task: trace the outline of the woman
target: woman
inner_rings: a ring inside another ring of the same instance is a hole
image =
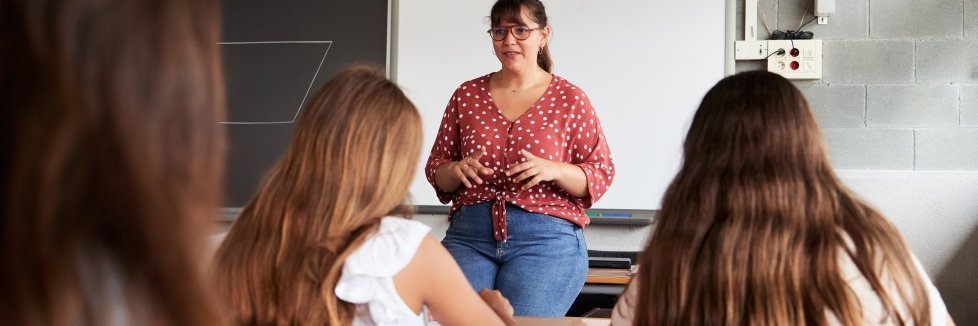
[[[226,321],[202,274],[202,257],[219,198],[223,161],[223,135],[218,123],[223,115],[223,92],[219,69],[217,2],[196,0],[62,0],[58,1],[0,0],[0,115],[0,152],[0,325],[223,325]]]
[[[490,36],[501,70],[463,83],[455,92],[447,107],[424,172],[443,203],[453,202],[450,212],[451,223],[443,243],[459,263],[474,289],[499,289],[512,303],[518,316],[563,317],[583,285],[587,270],[587,252],[582,230],[590,221],[584,212],[606,192],[614,177],[614,168],[603,131],[588,98],[582,90],[561,77],[553,75],[547,46],[551,32],[543,4],[537,0],[498,0],[492,8]]]
[[[769,72],[751,71],[725,78],[707,93],[695,115],[685,141],[683,166],[666,192],[653,234],[639,258],[640,270],[615,309],[612,320],[614,325],[767,325],[885,324],[944,325],[949,319],[944,304],[895,226],[840,184],[830,165],[821,132],[801,93],[790,81]]]
[[[512,324],[512,312],[505,299],[492,292],[481,293],[491,306],[487,306],[473,290],[465,291],[465,278],[448,253],[429,234],[430,228],[421,223],[396,216],[405,214],[404,204],[420,152],[421,124],[419,113],[398,87],[377,70],[365,67],[353,67],[344,70],[331,79],[301,113],[289,149],[269,173],[255,198],[248,203],[219,249],[216,262],[220,280],[219,291],[229,302],[237,322],[246,325],[423,325],[422,307],[429,308],[443,325],[502,325],[504,319]]]

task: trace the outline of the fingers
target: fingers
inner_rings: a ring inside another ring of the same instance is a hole
[[[508,170],[506,175],[509,176],[519,173],[528,169],[536,166],[537,157],[525,150],[520,150],[520,154],[524,157],[524,163],[519,164],[513,167]]]
[[[462,159],[478,173],[485,175],[491,175],[493,171],[481,164],[480,160],[482,156],[486,154],[486,150],[482,146],[478,146],[478,151],[477,151],[465,159]]]
[[[515,175],[522,172],[534,167],[535,163],[532,161],[526,161],[528,162],[521,163],[514,166],[507,170],[506,175],[509,176]]]
[[[476,171],[481,174],[486,175],[491,175],[493,171],[489,168],[486,167],[479,162],[478,159],[469,157],[471,158],[466,159],[466,163],[464,163],[468,165],[475,171]]]
[[[522,187],[523,190],[528,189],[534,186],[535,186],[541,182],[544,181],[542,176],[538,174],[533,178],[525,184]]]
[[[462,163],[457,163],[452,166],[452,170],[455,177],[458,180],[467,188],[471,188],[472,186],[470,182],[469,183],[468,178],[463,171],[461,167]]]
[[[514,182],[518,183],[535,176],[538,176],[540,172],[539,168],[534,167],[530,166],[532,167],[525,170],[521,173],[515,177],[513,179],[513,183]]]
[[[475,168],[468,164],[464,161],[460,161],[458,165],[461,172],[462,172],[466,179],[471,180],[470,182],[474,182],[478,184],[482,184],[483,183],[482,179],[478,177]]]
[[[499,316],[511,316],[514,314],[514,310],[509,301],[502,295],[500,291],[496,290],[483,289],[478,292],[480,296]]]
[[[491,175],[493,171],[480,163],[479,159],[486,153],[485,149],[480,146],[478,151],[469,156],[457,161],[452,168],[455,176],[465,187],[469,188],[473,187],[473,183],[478,184],[482,184],[485,182],[477,175],[481,174],[486,175]]]

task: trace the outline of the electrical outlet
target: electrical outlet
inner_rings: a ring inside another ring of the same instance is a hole
[[[761,60],[767,57],[768,53],[768,41],[753,41],[735,41],[735,60]]]
[[[822,79],[822,40],[768,40],[768,49],[773,53],[778,52],[778,50],[783,49],[785,54],[774,54],[768,57],[767,69],[772,72],[777,73],[789,79]]]

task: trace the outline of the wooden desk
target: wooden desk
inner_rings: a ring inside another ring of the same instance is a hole
[[[529,326],[554,326],[552,325],[561,326],[608,326],[610,323],[610,319],[598,318],[562,317],[564,318],[545,318],[523,317],[515,317],[515,320],[522,326],[528,325]]]
[[[588,273],[586,279],[586,284],[614,284],[623,285],[628,283],[631,279],[634,272],[637,268],[637,265],[633,265],[631,269],[588,268]]]

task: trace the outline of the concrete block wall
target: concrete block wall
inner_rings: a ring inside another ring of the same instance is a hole
[[[978,21],[978,0],[848,0],[836,2],[837,10],[825,26],[811,23],[803,28],[823,40],[823,80],[796,82],[805,94],[819,119],[829,143],[830,154],[837,169],[850,170],[954,171],[978,171],[978,161],[973,154],[978,153]],[[800,24],[813,18],[809,0],[759,0],[759,39],[767,39],[764,21],[771,30],[795,30]],[[736,70],[764,69],[764,61],[738,61]],[[737,38],[743,38],[743,1],[739,1]]]

